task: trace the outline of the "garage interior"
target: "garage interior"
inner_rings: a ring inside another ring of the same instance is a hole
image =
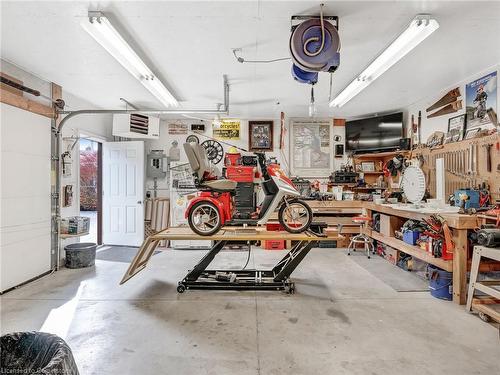
[[[500,374],[500,132],[497,79],[500,68],[500,1],[277,1],[69,1],[1,1],[0,89],[1,133],[0,311],[1,373],[88,374],[473,374]]]

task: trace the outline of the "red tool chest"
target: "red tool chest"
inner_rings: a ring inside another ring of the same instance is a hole
[[[255,167],[251,166],[226,166],[226,178],[238,182],[253,182],[254,176],[254,171]]]

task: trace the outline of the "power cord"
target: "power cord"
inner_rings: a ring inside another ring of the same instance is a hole
[[[232,51],[238,63],[270,63],[282,61],[291,59],[291,57],[286,57],[273,59],[265,60],[247,60],[242,57],[237,55],[237,52],[241,52],[243,50],[240,48],[233,48]]]
[[[251,246],[249,243],[248,248],[248,253],[246,262],[242,269],[243,270],[245,270],[249,262],[251,251]]]

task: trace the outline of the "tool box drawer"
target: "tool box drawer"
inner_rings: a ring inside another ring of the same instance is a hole
[[[255,202],[255,195],[253,183],[238,182],[235,197],[235,201],[237,209],[244,207],[250,208],[254,208]]]
[[[248,166],[226,166],[226,178],[238,182],[244,182],[253,183],[254,175],[254,167]]]

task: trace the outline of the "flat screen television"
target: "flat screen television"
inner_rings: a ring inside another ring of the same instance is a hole
[[[365,153],[397,150],[400,140],[403,136],[403,112],[393,114],[350,121],[346,122],[346,151],[356,153]]]

